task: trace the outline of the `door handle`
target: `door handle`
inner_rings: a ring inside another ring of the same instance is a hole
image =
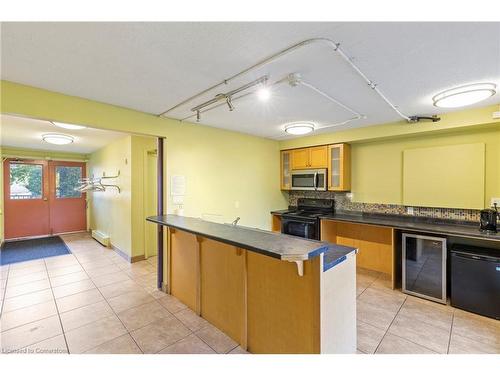
[[[317,180],[318,174],[316,171],[314,174],[314,180],[313,185],[314,183],[314,189],[317,190],[318,181]]]
[[[45,197],[44,196],[43,200],[46,201],[49,199]]]

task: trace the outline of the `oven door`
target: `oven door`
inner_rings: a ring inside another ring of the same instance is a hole
[[[324,191],[326,190],[327,176],[327,169],[309,169],[307,170],[295,170],[291,172],[291,179],[292,177],[291,186],[291,190],[315,190]]]
[[[319,234],[317,222],[316,220],[310,220],[291,218],[286,218],[282,217],[281,231],[283,234],[287,234],[310,239],[315,239],[319,240]]]

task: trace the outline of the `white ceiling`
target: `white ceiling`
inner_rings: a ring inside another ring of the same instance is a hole
[[[2,79],[8,80],[151,113],[158,114],[187,98],[274,53],[304,39],[322,36],[337,41],[369,78],[373,79],[383,93],[407,115],[444,113],[432,106],[431,97],[444,89],[475,82],[493,82],[500,86],[500,23],[308,23],[268,23],[2,23]],[[170,117],[183,118],[191,114],[190,108],[222,91],[228,91],[267,73],[272,81],[292,72],[300,72],[303,78],[368,117],[342,126],[320,130],[324,132],[400,120],[399,116],[378,97],[337,54],[323,45],[310,45],[280,59],[170,113]],[[273,138],[283,136],[282,126],[285,122],[304,120],[314,121],[320,126],[347,120],[349,113],[304,87],[292,88],[285,84],[277,88],[269,102],[261,103],[252,96],[237,102],[235,111],[229,112],[225,106],[202,115],[202,124]],[[493,97],[474,106],[500,103],[500,93]]]
[[[54,125],[48,121],[1,114],[0,117],[0,145],[3,146],[40,150],[66,152],[89,154],[103,147],[114,140],[127,136],[127,134],[118,132],[89,128],[74,130],[63,129]],[[56,133],[69,135],[74,137],[74,143],[67,145],[55,145],[47,143],[42,140],[42,135],[47,133]]]

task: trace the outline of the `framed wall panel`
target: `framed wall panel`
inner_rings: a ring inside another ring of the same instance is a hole
[[[409,206],[418,206],[451,208],[484,209],[485,185],[485,143],[475,143],[425,148],[420,148],[404,150],[403,157],[403,204]]]

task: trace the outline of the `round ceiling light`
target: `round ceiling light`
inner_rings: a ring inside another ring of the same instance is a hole
[[[86,128],[85,126],[72,124],[57,122],[52,122],[52,124],[58,127],[71,130],[77,130]]]
[[[286,124],[284,129],[286,133],[293,135],[302,135],[307,134],[315,130],[315,127],[313,123],[309,122],[296,122],[294,123]]]
[[[436,95],[432,98],[434,106],[444,108],[455,108],[474,104],[484,100],[496,94],[496,85],[492,83],[482,83],[478,84],[473,84],[462,86],[444,91]]]
[[[74,138],[68,135],[63,134],[49,133],[51,134],[46,134],[42,135],[42,138],[45,142],[57,145],[64,145],[69,144],[74,142]]]

